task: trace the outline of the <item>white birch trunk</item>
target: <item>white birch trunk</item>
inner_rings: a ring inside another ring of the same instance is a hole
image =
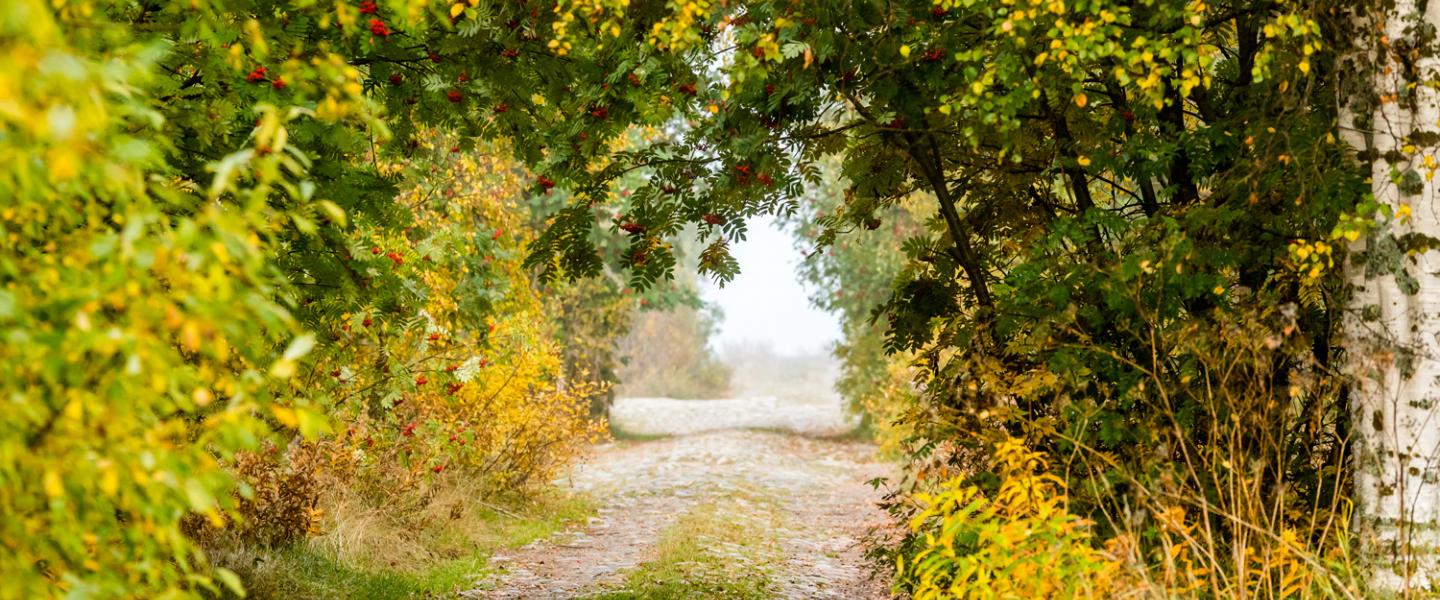
[[[1363,79],[1360,95],[1340,98],[1341,132],[1367,159],[1375,200],[1401,215],[1407,206],[1413,217],[1407,224],[1398,218],[1351,244],[1345,273],[1352,293],[1344,321],[1348,370],[1356,382],[1351,394],[1353,457],[1355,461],[1355,531],[1372,591],[1410,595],[1440,583],[1440,435],[1440,248],[1404,258],[1405,271],[1418,282],[1418,292],[1409,293],[1393,273],[1366,268],[1376,257],[1398,253],[1387,242],[1412,232],[1440,239],[1440,207],[1436,201],[1438,179],[1429,178],[1424,157],[1440,157],[1440,92],[1418,82],[1440,82],[1440,61],[1435,42],[1422,42],[1416,25],[1440,26],[1440,1],[1400,0],[1372,5],[1374,13],[1357,18],[1358,38],[1357,64],[1369,67],[1354,74]],[[1406,183],[1396,184],[1391,174],[1415,169]],[[1357,97],[1374,92],[1374,99]]]

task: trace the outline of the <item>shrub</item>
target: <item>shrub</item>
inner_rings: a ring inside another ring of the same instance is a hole
[[[191,515],[183,522],[187,535],[209,546],[216,544],[218,537],[225,537],[234,542],[265,547],[279,547],[289,545],[318,532],[323,512],[318,506],[322,486],[315,458],[316,452],[311,444],[296,443],[283,453],[272,442],[266,441],[257,452],[244,452],[236,455],[233,464],[227,466],[239,480],[236,510],[219,523]]]
[[[1120,561],[1094,547],[1088,521],[1068,512],[1065,480],[1050,474],[1044,454],[1028,449],[1022,439],[1008,438],[995,445],[993,469],[998,482],[989,493],[956,477],[941,484],[937,492],[916,494],[915,498],[922,506],[909,525],[920,540],[912,554],[898,557],[896,587],[910,590],[916,600],[947,598],[1105,598],[1127,585]]]

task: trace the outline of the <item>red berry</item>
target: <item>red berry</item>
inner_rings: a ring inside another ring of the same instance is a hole
[[[697,89],[695,84],[691,83],[687,83],[679,86],[679,91],[687,95],[694,96],[697,94]]]
[[[264,81],[266,78],[267,69],[263,66],[258,66],[247,75],[246,81],[250,83],[256,83]]]
[[[492,240],[497,240],[501,237],[503,233],[503,229],[497,229],[492,235]]]
[[[414,431],[418,424],[414,422],[411,422],[404,427],[402,431],[402,436],[408,437],[413,435],[413,431]]]
[[[391,84],[397,86],[401,85],[403,83],[404,79],[402,75],[398,73],[392,73],[388,79]]]
[[[591,116],[600,119],[605,119],[608,115],[608,109],[602,106],[592,109],[590,112]]]
[[[428,378],[423,374],[415,377],[415,385],[422,386],[428,383]]]
[[[430,341],[437,341],[441,338],[440,334],[436,333],[432,333],[426,338]]]
[[[330,371],[330,375],[335,378],[339,378],[341,375],[341,371],[338,369]]]
[[[434,52],[430,52],[428,55],[429,60],[433,63],[437,63],[441,62],[441,58],[438,54]]]
[[[372,319],[368,317],[367,317],[362,320],[362,326],[366,327],[370,327],[373,323]]]
[[[620,225],[620,229],[632,234],[639,234],[646,231],[646,226],[632,222],[628,222]]]
[[[272,83],[273,89],[278,90],[284,89],[287,85],[282,78],[276,78]]]
[[[435,473],[440,473],[444,470],[444,466],[443,464],[441,465],[436,465],[431,469]]]
[[[373,36],[378,36],[385,37],[391,35],[391,31],[383,21],[379,19],[371,19],[369,24],[370,30]]]
[[[371,251],[372,255],[379,255],[382,251],[381,247],[375,246],[377,247],[372,247]]]
[[[504,113],[508,111],[508,105],[504,102],[497,104],[494,108],[494,113]]]
[[[762,173],[756,176],[757,181],[767,186],[773,185],[774,181],[768,174]]]
[[[470,75],[466,72],[459,73],[458,80],[461,84],[470,81]]]
[[[449,395],[453,395],[459,391],[463,387],[463,383],[451,383],[446,386],[447,392]]]
[[[634,72],[627,74],[627,81],[632,85],[638,86],[641,85],[641,80]]]
[[[518,57],[519,53],[518,49],[506,49],[501,52],[501,56],[507,58],[514,58]]]
[[[714,213],[705,213],[702,218],[705,223],[713,225],[719,225],[725,222],[724,218]]]
[[[378,10],[376,3],[372,0],[365,0],[360,3],[359,10],[360,14],[375,14]]]
[[[453,372],[457,370],[459,366],[455,364],[451,364],[446,366],[445,371],[448,372]]]
[[[447,92],[447,98],[450,102],[454,103],[458,103],[462,101],[463,97],[462,93],[456,90],[451,90]]]

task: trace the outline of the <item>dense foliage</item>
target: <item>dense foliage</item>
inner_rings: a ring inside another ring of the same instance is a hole
[[[336,449],[337,472],[362,471],[379,456],[402,483],[448,468],[470,468],[507,486],[547,474],[590,429],[578,407],[617,366],[603,338],[628,326],[627,289],[650,290],[677,266],[673,237],[697,226],[699,270],[724,281],[737,271],[727,245],[744,237],[746,216],[794,212],[836,155],[843,187],[812,224],[816,244],[858,254],[817,268],[843,269],[878,256],[873,276],[891,287],[877,314],[889,360],[867,347],[855,366],[898,365],[915,379],[899,422],[913,468],[899,489],[894,511],[946,518],[916,496],[944,483],[966,494],[1005,493],[987,457],[1013,437],[1050,456],[1067,499],[1057,536],[1127,548],[1125,567],[1138,578],[1167,581],[1174,559],[1161,514],[1201,524],[1184,593],[1287,595],[1293,569],[1254,569],[1253,559],[1290,551],[1311,568],[1343,550],[1348,410],[1333,371],[1340,299],[1332,262],[1368,187],[1335,135],[1334,18],[1324,3],[1179,1],[695,2],[624,0],[486,2],[20,1],[0,6],[0,181],[13,199],[0,211],[0,381],[12,414],[0,431],[0,572],[8,595],[193,593],[214,575],[178,524],[189,513],[221,526],[238,512],[234,478],[221,468],[278,431]],[[847,240],[851,230],[888,227],[904,254]],[[881,289],[872,278],[854,305],[835,298],[853,328]],[[896,554],[933,556],[925,518]],[[582,314],[555,314],[538,292],[589,301]],[[614,277],[567,286],[564,279],[610,273]],[[864,372],[866,390],[893,376]],[[1395,247],[1376,268],[1400,268]]]

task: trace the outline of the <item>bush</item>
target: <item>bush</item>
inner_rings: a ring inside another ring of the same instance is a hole
[[[916,600],[947,598],[1106,598],[1127,587],[1121,563],[1114,557],[1094,548],[1088,521],[1068,512],[1065,481],[1049,473],[1045,455],[1026,448],[1024,440],[1009,438],[995,445],[993,470],[998,482],[990,493],[957,477],[946,481],[933,493],[919,493],[914,498],[923,506],[909,523],[913,534],[920,537],[912,553],[898,557],[896,588],[909,590]]]
[[[267,547],[283,547],[318,533],[324,511],[318,507],[322,487],[316,462],[316,450],[309,444],[296,443],[283,453],[271,442],[266,441],[258,452],[246,452],[236,455],[233,465],[227,465],[240,481],[236,511],[218,523],[190,514],[183,523],[187,534],[207,546],[214,546],[223,537],[227,543],[237,543]]]

